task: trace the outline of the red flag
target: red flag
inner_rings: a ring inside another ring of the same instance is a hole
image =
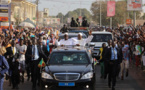
[[[107,16],[110,17],[114,16],[115,14],[115,1],[108,1],[107,4]]]

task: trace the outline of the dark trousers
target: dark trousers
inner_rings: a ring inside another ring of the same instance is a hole
[[[31,67],[31,74],[33,86],[33,88],[36,88],[36,86],[37,80],[39,84],[40,82],[40,74],[41,76],[40,72],[40,68],[38,67],[39,61],[40,60],[34,60],[33,62],[32,60]]]
[[[13,88],[17,87],[20,81],[20,77],[19,73],[13,73],[11,78],[12,82]]]
[[[104,79],[106,79],[109,72],[109,68],[108,70],[109,64],[109,59],[108,61],[104,61]]]
[[[110,61],[109,65],[108,69],[109,67],[109,71],[108,82],[109,87],[112,83],[112,87],[115,87],[116,83],[116,79],[117,69],[118,64],[117,60],[112,60],[114,61]]]
[[[27,77],[30,78],[30,74],[31,70],[30,63],[29,64],[25,64],[27,65],[26,68],[27,73]]]
[[[117,66],[117,72],[116,76],[120,77],[119,76],[119,75],[121,68],[121,67],[119,63]]]
[[[140,55],[135,55],[136,65],[137,68],[140,64],[141,66],[140,59]]]

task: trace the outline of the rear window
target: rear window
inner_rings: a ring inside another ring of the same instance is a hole
[[[89,58],[86,52],[55,52],[53,53],[52,54],[50,58],[49,63],[50,64],[57,64],[55,65],[60,64],[89,64]]]

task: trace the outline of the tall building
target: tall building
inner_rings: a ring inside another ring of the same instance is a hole
[[[44,20],[43,22],[44,19],[44,12],[43,11],[39,11],[38,14],[38,19],[39,23],[38,21],[38,26],[42,27],[43,25]]]
[[[36,11],[37,5],[33,3],[29,2],[25,0],[12,0],[11,13],[12,11],[11,15],[12,21],[13,22],[17,23],[15,22],[19,23],[27,19],[28,18],[35,23],[36,23]]]
[[[44,16],[46,19],[49,15],[49,9],[48,8],[44,8]]]

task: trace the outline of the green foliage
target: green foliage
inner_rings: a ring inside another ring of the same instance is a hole
[[[62,14],[63,15],[64,23],[67,23],[67,19],[73,17],[74,17],[74,19],[78,18],[80,15],[80,9],[77,9],[73,11],[69,11],[66,15],[64,15],[61,13],[58,14],[57,17],[62,18]],[[86,9],[81,9],[81,14],[84,18],[84,15],[86,17],[88,21],[91,21],[92,16],[88,10]]]
[[[115,16],[112,17],[113,22],[113,26],[116,26],[118,24],[124,24],[126,21],[126,19],[129,18],[133,19],[133,12],[131,11],[127,11],[127,2],[125,1],[119,1],[117,2],[116,3],[116,9],[115,14],[116,12]],[[101,8],[102,16],[101,14],[102,18],[102,25],[107,26],[109,26],[110,22],[110,17],[107,17],[107,2],[102,2],[104,1],[100,2],[101,4]],[[101,22],[100,21],[100,6],[99,2],[94,2],[93,4],[92,2],[91,10],[93,14],[93,18],[94,18],[93,20],[97,23]],[[137,13],[136,16],[137,14],[137,19],[141,18],[140,17],[140,12],[135,12]],[[129,17],[128,17],[128,13],[129,13]]]

